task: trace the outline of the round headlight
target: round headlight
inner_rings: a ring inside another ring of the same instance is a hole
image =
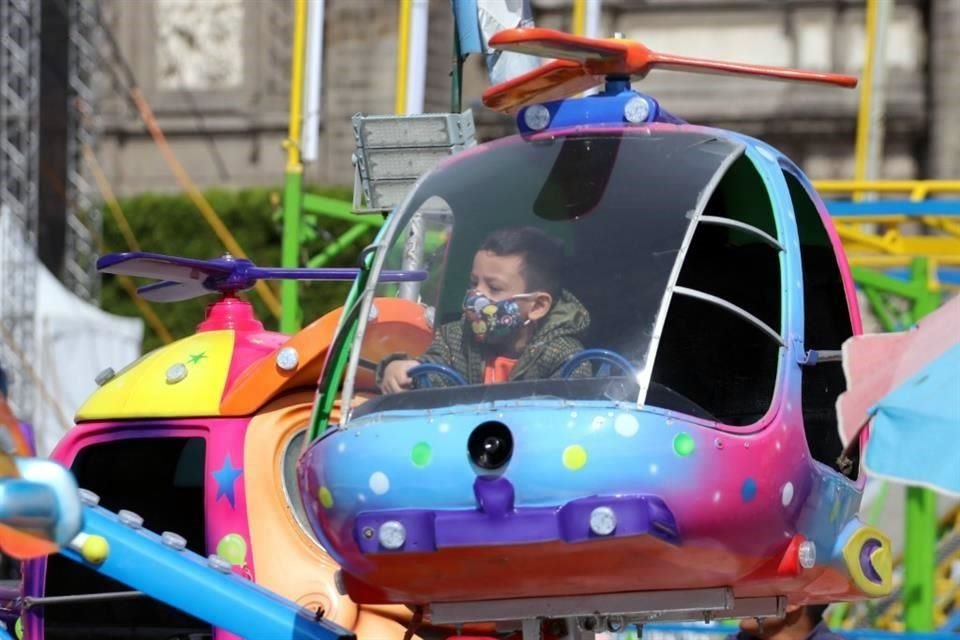
[[[650,113],[650,104],[645,98],[638,96],[634,96],[629,99],[624,106],[624,117],[627,122],[634,123],[638,123],[645,122]]]
[[[549,125],[551,116],[550,111],[542,105],[538,104],[534,104],[525,109],[523,115],[523,121],[528,128],[535,131],[540,131],[544,129]]]

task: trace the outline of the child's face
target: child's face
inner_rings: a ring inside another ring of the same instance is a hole
[[[516,300],[526,319],[537,321],[548,313],[552,305],[552,296],[546,292],[532,292],[528,290],[526,280],[523,275],[524,261],[522,257],[517,255],[498,255],[489,251],[480,250],[476,253],[470,278],[470,289],[484,295],[495,303],[522,294],[536,294]]]
[[[470,288],[496,302],[527,292],[526,283],[523,273],[524,262],[521,256],[515,256],[511,255],[501,256],[488,251],[480,251],[475,254],[470,280]]]

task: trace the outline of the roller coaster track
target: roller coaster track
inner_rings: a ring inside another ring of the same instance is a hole
[[[918,259],[926,261],[928,287],[933,291],[960,288],[960,181],[823,181],[815,183],[816,189],[823,195],[845,249],[855,277],[866,268],[877,270],[888,276],[903,280],[910,276],[910,268]],[[854,200],[858,195],[876,194],[877,200]]]

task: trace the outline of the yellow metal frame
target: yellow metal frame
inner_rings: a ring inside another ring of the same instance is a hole
[[[412,0],[401,0],[400,7],[397,47],[396,86],[395,97],[395,115],[402,115],[406,114],[406,100],[409,53],[410,23],[412,7]]]
[[[287,173],[303,171],[300,153],[300,144],[302,124],[302,106],[304,71],[304,58],[306,31],[307,7],[307,0],[294,0],[295,9],[292,58],[291,65],[290,99],[288,133],[287,139],[284,143],[287,153],[287,160],[286,169]]]
[[[938,267],[947,266],[960,267],[960,216],[938,215],[911,217],[905,215],[885,214],[883,215],[847,217],[841,216],[833,218],[838,234],[843,242],[851,266],[882,268],[907,267],[915,257],[923,257],[929,259],[932,290],[940,290],[945,287],[934,278]],[[890,196],[895,195],[907,196],[911,201],[920,202],[932,196],[953,195],[960,201],[960,180],[826,180],[813,183],[820,194],[855,199],[858,195],[869,192]],[[904,225],[922,225],[924,232],[921,236],[914,230],[906,231]]]
[[[574,5],[572,30],[574,34],[580,36],[585,35],[586,11],[586,0],[574,0]]]
[[[855,165],[854,174],[856,179],[862,180],[866,177],[867,161],[870,133],[870,117],[872,106],[873,77],[875,49],[877,26],[878,0],[867,0],[865,58],[862,78],[860,84],[860,98],[858,104],[858,110],[855,147]],[[859,200],[863,194],[855,193],[853,198]]]

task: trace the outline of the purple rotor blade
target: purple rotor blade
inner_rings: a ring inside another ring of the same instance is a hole
[[[138,294],[144,299],[153,302],[163,303],[170,302],[176,302],[195,298],[212,293],[212,291],[203,286],[203,282],[197,281],[186,282],[166,281],[161,281],[138,288]]]
[[[275,268],[251,267],[244,272],[245,276],[260,279],[289,279],[319,281],[353,281],[359,273],[359,268]],[[428,272],[424,271],[383,270],[380,275],[378,282],[416,282],[425,280]]]
[[[100,272],[122,275],[152,278],[160,280],[185,282],[203,280],[211,276],[226,276],[249,262],[244,260],[201,260],[141,252],[113,253],[102,257],[97,262],[97,267]]]

